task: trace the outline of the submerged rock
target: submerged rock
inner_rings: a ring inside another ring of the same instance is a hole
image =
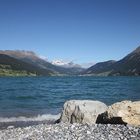
[[[122,123],[131,125],[140,126],[140,101],[134,101],[136,102],[128,101],[121,101],[123,102],[119,102],[112,104],[114,105],[109,106],[107,111],[100,116],[102,116],[102,120],[99,121],[99,123],[111,123],[122,124]]]
[[[99,101],[83,100],[69,100],[71,101],[67,101],[64,105],[60,120],[60,122],[76,123],[91,124],[95,124],[96,122],[96,120],[99,114],[101,114],[107,110],[107,106],[103,103]]]

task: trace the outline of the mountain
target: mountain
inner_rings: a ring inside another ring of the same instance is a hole
[[[83,68],[78,64],[76,64],[71,61],[55,60],[54,59],[51,63],[54,65],[59,66],[66,68]]]
[[[29,51],[18,51],[20,50],[14,51],[8,50],[4,51],[0,51],[0,75],[79,75],[77,74],[86,75],[108,76],[127,75],[140,75],[140,45],[139,47],[119,61],[116,61],[112,60],[98,63],[85,70],[78,65],[71,62],[65,62],[58,60],[51,63],[41,58],[33,52]]]
[[[35,75],[33,76],[40,75],[51,75],[53,74],[52,71],[47,70],[49,71],[47,71],[43,69],[40,69],[40,68],[25,62],[12,57],[4,54],[0,54],[0,76],[22,76],[33,75],[31,76]]]
[[[12,51],[14,50],[7,50],[3,51],[0,51],[0,54],[4,54],[12,57],[27,63],[44,70],[49,71],[55,75],[71,75],[79,73],[80,70],[81,73],[81,69],[79,70],[79,68],[75,69],[76,68],[66,68],[54,65],[47,61],[41,58],[33,52],[29,51],[24,51],[18,50]]]
[[[68,71],[75,74],[79,74],[81,72],[85,70],[86,69],[82,68],[79,64],[76,64],[71,61],[55,60],[54,59],[51,63],[56,66],[58,66],[62,68],[64,68]]]
[[[96,64],[92,66],[86,70],[85,69],[84,74],[88,74],[91,75],[89,74],[96,75],[104,75],[108,74],[111,70],[110,70],[112,65],[117,61],[114,60],[108,60],[110,61],[101,62]]]
[[[53,65],[62,66],[63,67],[64,66],[68,64],[68,63],[62,60],[54,60],[51,62]]]
[[[114,75],[112,76],[120,75],[124,75],[122,76],[129,75],[140,75],[140,46],[137,48],[132,52],[126,56],[122,59],[118,61],[111,60],[111,61],[102,62],[98,63],[95,65],[89,68],[85,71],[84,70],[83,74],[88,75],[103,75],[107,76],[110,75],[108,76]]]
[[[140,75],[140,47],[139,47],[137,48],[133,51],[133,52],[129,54],[125,57],[119,61],[118,61],[112,66],[113,70],[110,74],[111,75]]]

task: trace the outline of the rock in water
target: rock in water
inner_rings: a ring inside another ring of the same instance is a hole
[[[65,102],[61,116],[60,121],[60,122],[77,123],[81,123],[86,124],[84,123],[91,124],[95,124],[96,122],[96,118],[97,120],[98,115],[106,111],[107,110],[107,106],[103,103],[99,101],[83,100],[71,100],[66,102]]]
[[[128,101],[121,101],[123,102],[118,102],[108,107],[108,109],[106,113],[104,113],[104,121],[106,121],[106,123],[114,123],[114,122],[118,124],[120,123],[122,123],[118,121],[121,119],[121,121],[124,123],[136,126],[140,126],[140,101],[134,101],[136,102]],[[119,119],[117,118],[121,118]]]

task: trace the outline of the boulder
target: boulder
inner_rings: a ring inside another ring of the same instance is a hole
[[[134,101],[136,102],[128,101],[121,101],[123,102],[118,102],[108,107],[108,109],[105,114],[104,112],[102,115],[103,120],[99,122],[102,123],[104,122],[108,123],[125,124],[133,125],[136,126],[140,126],[140,101]]]
[[[85,100],[72,100],[65,102],[61,116],[60,121],[61,122],[76,123],[91,124],[95,124],[96,122],[96,118],[97,120],[98,115],[106,111],[107,110],[107,106],[103,103],[99,101]]]

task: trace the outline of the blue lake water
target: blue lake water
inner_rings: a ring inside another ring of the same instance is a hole
[[[72,99],[85,99],[98,100],[103,102],[109,105],[115,102],[123,100],[140,100],[140,77],[15,77],[1,77],[0,80],[0,118],[18,117],[22,116],[27,117],[32,117],[44,114],[58,114],[61,110],[65,101]]]

